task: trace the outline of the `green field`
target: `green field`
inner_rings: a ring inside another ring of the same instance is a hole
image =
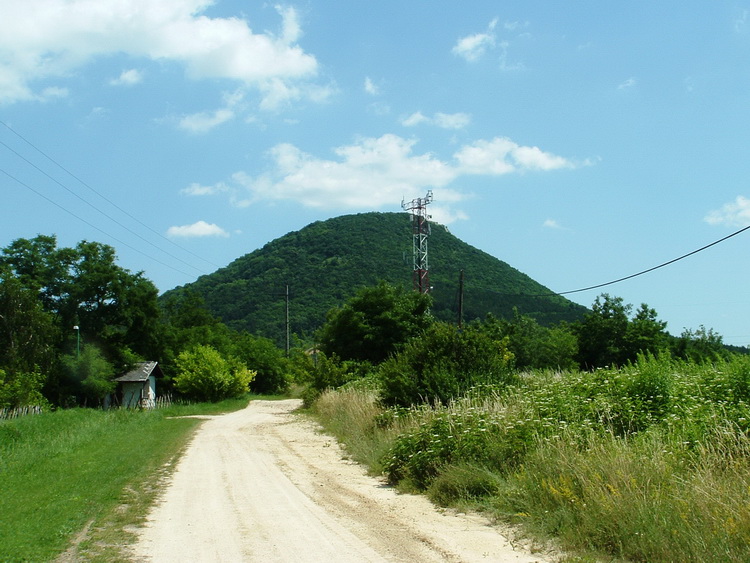
[[[174,407],[157,411],[72,409],[46,413],[0,422],[0,561],[49,561],[76,543],[77,560],[110,561],[122,560],[118,546],[128,541],[128,527],[141,522],[154,498],[161,478],[166,475],[199,423],[199,419],[174,417],[189,414],[214,414],[239,409],[247,405],[248,398],[210,405],[204,404]]]

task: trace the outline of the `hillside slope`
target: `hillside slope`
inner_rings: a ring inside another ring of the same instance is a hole
[[[203,276],[191,284],[167,292],[164,297],[190,289],[203,296],[210,310],[231,327],[263,335],[281,342],[285,333],[285,291],[288,283],[290,294],[290,321],[292,333],[309,335],[323,323],[328,310],[342,304],[360,288],[376,284],[380,280],[410,288],[412,283],[411,217],[405,213],[362,213],[313,223],[298,231],[289,233],[238,259],[212,274]],[[513,307],[545,324],[578,319],[586,309],[562,297],[551,294],[549,290],[509,265],[461,241],[442,226],[433,224],[429,242],[430,282],[433,287],[433,315],[443,320],[456,320],[460,270],[465,272],[464,299],[464,319],[484,318],[489,311],[500,318],[512,315]]]

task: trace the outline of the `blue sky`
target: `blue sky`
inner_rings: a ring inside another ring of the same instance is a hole
[[[113,245],[124,268],[143,272],[163,291],[188,282],[311,222],[349,213],[401,210],[401,203],[434,191],[430,212],[458,237],[521,270],[554,291],[564,292],[613,280],[661,264],[750,225],[750,1],[571,2],[308,1],[281,4],[228,0],[0,0],[0,187],[4,193],[0,245],[38,234],[57,234],[60,245],[71,246],[86,238]],[[729,344],[750,344],[749,233],[743,233],[680,262],[619,284],[568,296],[587,307],[602,291],[654,307],[674,335],[701,325],[719,332]]]

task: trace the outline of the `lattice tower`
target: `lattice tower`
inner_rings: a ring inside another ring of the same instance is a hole
[[[421,293],[428,293],[431,288],[429,282],[428,249],[427,240],[430,233],[430,228],[429,219],[431,218],[427,213],[427,205],[433,201],[433,197],[432,190],[429,190],[425,198],[417,198],[409,202],[402,201],[402,209],[411,212],[413,236],[413,285],[415,290]]]

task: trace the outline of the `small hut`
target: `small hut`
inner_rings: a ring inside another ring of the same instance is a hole
[[[156,399],[156,379],[164,376],[156,361],[136,363],[132,370],[118,377],[114,380],[117,384],[116,397],[121,406],[128,408],[154,408]]]

